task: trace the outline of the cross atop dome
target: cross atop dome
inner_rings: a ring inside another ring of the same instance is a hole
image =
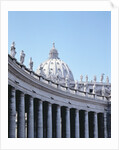
[[[53,49],[55,49],[55,43],[53,41]]]

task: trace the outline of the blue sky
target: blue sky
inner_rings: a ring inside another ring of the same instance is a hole
[[[10,54],[10,47],[12,42],[15,41],[17,54],[16,55],[17,60],[19,61],[20,53],[23,49],[26,55],[24,64],[28,67],[29,62],[29,58],[32,57],[34,64],[33,70],[36,71],[39,65],[48,58],[50,49],[52,48],[52,43],[55,42],[55,46],[58,51],[60,60],[61,59],[66,63],[67,63],[69,67],[72,71],[75,80],[80,80],[80,74],[84,75],[84,81],[87,74],[90,80],[93,80],[93,76],[96,75],[99,82],[101,73],[105,73],[104,81],[108,75],[111,80],[111,12],[109,11],[49,11],[9,11],[8,14],[8,51]]]

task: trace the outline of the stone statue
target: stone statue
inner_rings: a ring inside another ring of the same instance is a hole
[[[15,46],[15,42],[13,42],[11,46],[11,55],[14,59],[16,54],[15,48],[16,50]]]
[[[106,80],[106,82],[109,83],[109,77],[107,75]]]
[[[83,80],[83,76],[81,74],[80,79],[81,83]]]
[[[103,82],[104,77],[104,73],[102,73],[100,80],[100,82]]]
[[[24,51],[22,49],[20,56],[20,63],[23,64],[24,63],[25,55]]]
[[[95,74],[94,78],[94,82],[96,82],[97,78]]]
[[[86,75],[86,82],[88,82],[88,75]]]
[[[33,62],[31,57],[30,59],[29,65],[30,67],[31,72],[33,69]]]

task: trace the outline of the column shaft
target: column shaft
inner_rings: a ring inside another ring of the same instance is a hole
[[[37,103],[37,113],[36,126],[36,137],[39,138],[43,138],[43,105],[42,101],[38,100]]]
[[[18,127],[17,134],[18,138],[24,138],[25,136],[25,104],[24,93],[20,92],[19,94],[18,105]]]
[[[107,115],[105,111],[104,116],[104,138],[107,138]]]
[[[27,137],[30,138],[34,138],[34,112],[33,99],[31,96],[29,96],[28,101],[28,106],[27,119]]]
[[[75,138],[79,138],[79,111],[77,110],[75,110]]]
[[[57,105],[56,112],[56,138],[61,138],[61,121],[60,123],[61,119],[61,107]]]
[[[89,138],[89,130],[88,117],[88,111],[85,111],[85,117],[84,115],[85,119],[85,138]]]
[[[52,138],[52,106],[49,102],[48,105],[47,110],[48,108],[47,113],[47,138]]]
[[[70,138],[70,109],[68,108],[66,108],[66,138]]]
[[[98,138],[98,123],[97,114],[98,113],[94,112],[94,138]]]
[[[15,88],[14,87],[10,87],[10,85],[8,89],[9,94],[8,97],[9,95],[8,100],[8,137],[11,138],[15,138],[15,131],[16,121],[15,123],[16,115],[16,104],[15,100],[16,100]]]

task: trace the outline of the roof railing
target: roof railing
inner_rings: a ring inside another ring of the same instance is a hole
[[[49,85],[62,91],[69,92],[71,94],[73,94],[81,96],[90,98],[95,99],[104,100],[104,101],[106,100],[111,101],[111,96],[105,96],[99,95],[92,93],[82,91],[78,89],[73,88],[63,85],[59,83],[57,83],[49,79],[45,78],[45,76],[39,75],[37,74],[33,71],[28,68],[24,65],[17,61],[18,60],[12,57],[12,56],[8,54],[8,56],[13,62],[14,63],[20,68],[28,74],[35,78],[36,79],[37,79],[41,82],[47,83]]]

